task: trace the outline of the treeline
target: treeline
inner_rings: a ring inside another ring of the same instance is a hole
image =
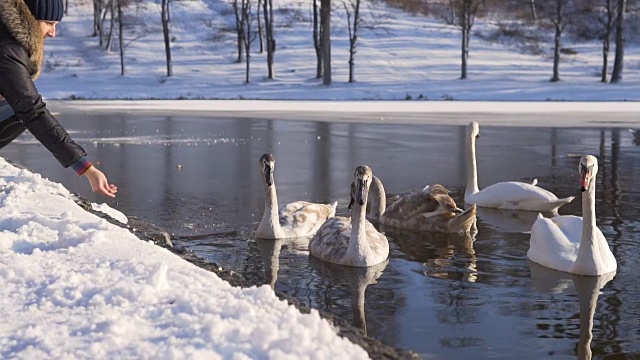
[[[615,83],[622,80],[625,44],[630,36],[635,34],[639,23],[638,0],[384,0],[389,4],[399,7],[411,13],[434,17],[460,29],[460,79],[467,79],[468,58],[471,48],[470,38],[476,18],[498,23],[497,30],[492,34],[476,34],[488,39],[507,38],[527,44],[529,51],[535,51],[537,44],[547,38],[553,38],[553,66],[550,81],[560,81],[561,53],[571,53],[571,49],[563,47],[563,39],[570,35],[575,39],[602,42],[602,53],[601,81]],[[266,53],[267,79],[276,79],[276,55],[279,44],[276,38],[275,27],[284,11],[274,9],[272,0],[221,0],[220,4],[228,4],[233,19],[231,28],[219,30],[232,33],[236,42],[237,62],[246,64],[245,82],[250,83],[251,53]],[[325,85],[332,84],[331,51],[331,16],[344,16],[347,22],[349,54],[349,82],[355,82],[355,66],[359,32],[361,27],[376,27],[376,19],[363,20],[363,4],[368,2],[364,0],[309,0],[311,11],[311,30],[309,36],[316,54],[316,76]],[[126,75],[125,52],[128,45],[142,36],[138,28],[145,27],[130,20],[135,17],[134,8],[147,1],[141,0],[93,0],[93,35],[98,38],[99,45],[110,52],[117,36],[120,56],[121,74]],[[161,11],[158,19],[163,31],[166,65],[166,77],[174,76],[171,49],[171,4],[179,0],[158,0]],[[123,36],[128,31],[127,41]],[[609,63],[613,54],[613,65]]]
[[[535,33],[549,33],[553,39],[553,69],[550,81],[560,81],[560,54],[573,52],[563,47],[563,38],[568,34],[579,40],[602,41],[602,57],[601,82],[621,82],[624,64],[624,53],[626,38],[638,31],[635,27],[638,23],[638,0],[438,0],[432,1],[410,0],[385,0],[410,12],[434,16],[442,19],[447,23],[458,27],[461,32],[461,79],[467,79],[467,60],[469,53],[469,36],[476,18],[495,20],[500,23],[500,35],[529,40],[537,38]],[[613,45],[614,59],[609,81],[609,58]],[[629,24],[635,26],[630,30],[626,29]]]

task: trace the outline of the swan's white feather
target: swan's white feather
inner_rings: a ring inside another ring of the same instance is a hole
[[[313,203],[305,201],[296,201],[282,206],[279,211],[280,219],[280,224],[287,238],[297,237],[312,236],[328,218],[335,216],[337,202],[330,204],[325,204]]]
[[[569,215],[561,216],[556,216],[550,219],[539,216],[531,228],[530,245],[527,256],[532,261],[550,268],[579,275],[594,276],[599,276],[615,271],[617,267],[616,260],[602,232],[595,224],[595,178],[597,171],[597,158],[587,155],[582,157],[580,163],[582,193],[582,207],[583,217]]]
[[[558,201],[569,202],[575,198],[571,197],[564,199],[559,199],[551,192],[537,186],[531,184],[520,182],[501,182],[489,186],[481,190],[477,193],[465,197],[465,202],[483,207],[497,208],[513,210],[552,211],[558,207]]]

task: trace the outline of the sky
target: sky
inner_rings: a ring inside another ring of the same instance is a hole
[[[562,58],[560,83],[550,83],[552,64],[549,56],[524,54],[508,44],[484,42],[472,32],[468,80],[459,80],[459,31],[432,19],[411,16],[380,4],[369,4],[362,10],[370,26],[361,32],[356,57],[356,83],[348,83],[347,36],[343,11],[336,6],[333,24],[333,85],[324,87],[316,78],[310,23],[291,20],[310,17],[307,2],[277,1],[277,26],[276,80],[267,80],[263,54],[254,54],[250,84],[244,84],[244,64],[236,64],[232,36],[213,29],[223,23],[225,3],[197,0],[172,3],[174,76],[166,79],[158,7],[152,1],[134,11],[147,24],[145,37],[130,40],[126,49],[127,75],[121,77],[118,52],[105,53],[91,34],[91,10],[89,2],[73,1],[55,39],[47,39],[44,71],[37,85],[53,112],[72,108],[79,111],[218,111],[263,113],[271,116],[290,111],[310,111],[326,120],[336,119],[335,113],[390,113],[389,117],[364,115],[368,122],[393,120],[393,114],[456,113],[463,112],[520,113],[559,112],[576,113],[617,109],[625,124],[633,124],[640,107],[636,102],[640,96],[640,51],[632,46],[627,47],[624,80],[620,85],[599,83],[600,51],[598,42],[572,44],[579,54]],[[213,274],[190,264],[164,249],[137,239],[133,234],[84,211],[73,202],[67,189],[27,170],[14,167],[0,157],[0,343],[0,358],[126,358],[213,359],[296,358],[367,358],[365,351],[337,335],[335,329],[314,311],[305,315],[276,297],[270,287],[234,288]],[[124,222],[127,216],[101,203],[93,206]],[[497,25],[477,20],[474,30],[488,32]]]

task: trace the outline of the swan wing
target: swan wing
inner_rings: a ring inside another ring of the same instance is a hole
[[[436,198],[431,193],[422,191],[413,191],[413,192],[403,195],[386,209],[382,217],[389,219],[406,219],[425,213],[433,212],[439,208],[440,204]]]
[[[574,196],[562,199],[558,199],[556,195],[547,190],[531,184],[520,182],[500,182],[483,189],[474,195],[469,196],[464,200],[468,203],[474,203],[479,206],[486,207],[516,210],[545,211],[551,211],[573,200]]]
[[[582,217],[568,215],[566,216],[557,216],[551,219],[545,218],[541,216],[535,221],[532,227],[530,237],[530,245],[527,256],[530,260],[550,268],[562,271],[568,271],[576,260],[582,233]]]
[[[617,262],[615,257],[610,248],[606,239],[604,235],[599,228],[596,228],[596,241],[597,251],[600,255],[600,259],[602,264],[603,273],[608,273],[617,270]]]
[[[345,257],[351,235],[351,219],[344,217],[332,217],[323,223],[309,243],[309,253],[313,256],[327,262],[338,263]]]
[[[387,259],[389,252],[389,245],[387,237],[382,233],[377,230],[373,224],[368,221],[365,224],[365,231],[367,242],[369,246],[371,253],[372,260],[369,265],[373,265],[383,261]]]
[[[469,217],[475,217],[475,206],[472,212],[465,212],[461,214],[454,200],[448,194],[448,190],[442,185],[437,184],[429,186],[420,191],[415,191],[404,195],[390,206],[381,217],[380,222],[386,225],[406,229],[422,231],[433,231],[449,233],[454,233],[468,231],[470,227],[471,223],[467,221]]]
[[[321,204],[302,201],[296,201],[282,206],[279,211],[280,222],[281,226],[285,232],[294,237],[307,236],[313,235],[327,219],[335,215],[335,212],[337,203],[327,204]]]

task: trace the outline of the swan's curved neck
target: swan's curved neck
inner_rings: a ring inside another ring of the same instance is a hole
[[[277,194],[275,184],[271,186],[267,186],[265,190],[266,195],[265,198],[265,206],[263,216],[257,232],[259,236],[270,238],[278,238],[282,237],[282,229],[280,225],[279,218]]]
[[[597,231],[595,209],[595,176],[591,181],[588,188],[582,194],[582,207],[583,217],[582,236],[580,245],[577,256],[576,263],[580,263],[589,259],[594,259],[597,246],[595,237]],[[584,258],[586,260],[580,260]]]
[[[476,151],[475,150],[475,137],[468,133],[467,146],[467,184],[465,192],[465,201],[467,197],[475,194],[479,192],[477,181]]]
[[[382,183],[377,177],[373,176],[373,180],[370,189],[368,202],[370,203],[369,214],[371,218],[377,219],[384,214],[386,207],[386,193],[384,187]]]
[[[346,256],[352,259],[365,259],[367,254],[371,252],[367,241],[365,228],[366,226],[366,201],[362,206],[356,202],[353,206],[352,211],[352,216],[351,220],[352,226],[351,235]]]

